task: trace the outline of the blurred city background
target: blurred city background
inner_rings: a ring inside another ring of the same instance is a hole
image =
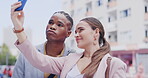
[[[48,21],[50,17],[54,12],[59,10],[63,10],[67,12],[72,16],[74,20],[74,24],[76,25],[79,21],[81,19],[88,16],[92,16],[95,17],[101,21],[105,28],[106,34],[105,36],[108,42],[110,43],[111,47],[111,54],[116,57],[120,58],[122,60],[126,63],[128,67],[127,74],[128,78],[140,78],[139,75],[143,75],[144,73],[144,78],[148,78],[148,62],[145,61],[148,60],[148,0],[48,0],[44,1],[40,0],[28,0],[24,9],[25,13],[25,23],[24,25],[26,33],[27,31],[28,36],[34,45],[37,45],[42,43],[46,41],[45,33],[45,29]],[[19,51],[14,45],[15,40],[16,42],[16,37],[12,30],[13,27],[10,18],[10,5],[17,1],[15,0],[7,0],[3,1],[0,1],[0,22],[1,20],[0,27],[0,77],[5,74],[5,67],[8,71],[10,67],[12,71],[13,74],[13,70],[15,62],[20,52]],[[76,47],[75,39],[74,38],[74,34],[72,33],[70,37],[66,40],[66,45],[68,45],[78,50],[82,50]],[[73,30],[75,29],[74,27]]]

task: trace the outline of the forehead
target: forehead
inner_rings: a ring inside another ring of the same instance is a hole
[[[81,27],[82,28],[89,28],[90,27],[88,23],[84,21],[81,21],[77,24],[76,29],[77,29]]]
[[[69,21],[63,14],[57,13],[55,14],[50,18],[54,21],[59,21],[65,24],[69,23]]]

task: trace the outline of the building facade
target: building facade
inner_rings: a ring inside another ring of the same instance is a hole
[[[120,58],[125,62],[126,62],[129,67],[132,66],[133,66],[134,69],[131,70],[133,74],[137,74],[136,73],[138,70],[138,66],[139,64],[143,64],[144,68],[144,73],[147,74],[148,74],[148,70],[147,65],[148,67],[148,62],[145,61],[148,60],[148,0],[62,0],[63,8],[65,12],[66,10],[69,14],[70,13],[74,20],[75,24],[81,19],[88,16],[92,16],[95,17],[101,21],[105,28],[106,34],[105,36],[106,38],[109,42],[111,46],[111,51],[112,55]]]

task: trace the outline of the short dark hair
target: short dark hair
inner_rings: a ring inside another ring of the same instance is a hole
[[[67,13],[63,11],[58,11],[53,14],[53,15],[57,13],[63,14],[70,22],[71,23],[70,28],[71,30],[73,26],[73,20],[71,16]]]

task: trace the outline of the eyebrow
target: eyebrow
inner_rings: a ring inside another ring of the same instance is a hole
[[[85,29],[82,27],[78,27],[75,31],[75,32],[80,29]]]
[[[63,22],[59,21],[57,22],[65,24]]]
[[[58,20],[58,23],[60,23],[64,25],[65,27],[65,23],[61,21]],[[49,21],[53,21],[55,20],[51,18]]]
[[[48,20],[51,21],[53,21],[53,19]]]
[[[64,25],[66,24],[61,21],[58,21],[58,23],[60,23]]]
[[[79,27],[76,29],[80,29],[84,27]]]

